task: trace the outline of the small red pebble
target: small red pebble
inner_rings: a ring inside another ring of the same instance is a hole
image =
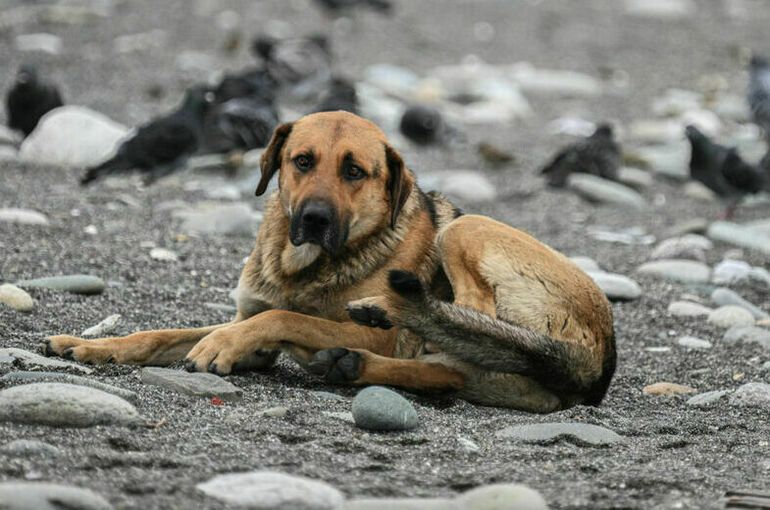
[[[220,406],[224,404],[224,401],[220,398],[216,396],[215,396],[211,398],[211,404],[215,406]]]

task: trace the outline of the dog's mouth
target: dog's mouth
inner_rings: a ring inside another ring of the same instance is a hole
[[[291,217],[289,237],[291,242],[294,246],[300,246],[306,243],[318,245],[329,254],[337,255],[347,240],[349,227],[343,224],[335,208],[323,202],[313,201],[306,201]]]

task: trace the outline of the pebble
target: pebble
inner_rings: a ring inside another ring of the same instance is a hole
[[[112,333],[117,327],[122,317],[120,314],[112,314],[104,319],[96,325],[83,330],[80,336],[83,337],[103,337]]]
[[[690,180],[689,170],[690,148],[688,142],[680,142],[661,145],[655,145],[639,148],[633,154],[646,163],[653,172],[675,180],[686,181]]]
[[[518,484],[493,484],[472,489],[458,496],[455,501],[460,508],[468,510],[548,510],[548,506],[543,496],[531,488]]]
[[[582,270],[586,272],[602,272],[600,268],[598,263],[594,260],[588,257],[580,256],[574,256],[569,259],[575,264]]]
[[[770,361],[765,361],[762,366],[762,370],[765,372],[770,372]]]
[[[107,159],[115,150],[118,143],[128,135],[128,128],[111,120],[102,114],[84,107],[70,105],[55,109],[43,116],[35,130],[25,139],[20,148],[19,155],[20,159],[25,162],[49,165],[75,167],[79,169],[96,165]]]
[[[3,503],[3,510],[60,510],[64,509],[83,510],[109,510],[113,508],[108,501],[101,496],[87,489],[50,483],[9,481],[0,483],[0,499]]]
[[[458,444],[465,450],[471,452],[477,452],[480,450],[480,446],[475,442],[468,438],[463,436],[458,436],[457,439]]]
[[[743,298],[738,294],[730,289],[724,288],[716,288],[711,294],[711,300],[716,304],[720,306],[733,305],[739,306],[745,309],[751,313],[755,319],[759,320],[764,319],[770,319],[770,314],[769,314]]]
[[[207,203],[203,202],[192,209],[174,211],[173,216],[183,219],[181,229],[184,233],[207,235],[254,235],[262,220],[262,213],[255,211],[245,202],[216,203]]]
[[[365,429],[389,431],[390,430],[409,430],[418,427],[418,416],[413,404],[397,393],[384,387],[372,386],[362,390],[357,394],[352,403],[352,413],[357,426]]]
[[[0,208],[0,222],[12,223],[24,225],[36,225],[49,226],[49,221],[47,216],[37,211],[27,209],[15,208]]]
[[[0,452],[6,455],[13,457],[27,458],[34,457],[54,457],[58,456],[62,453],[60,449],[50,444],[37,440],[18,439],[9,442],[0,447]]]
[[[25,291],[11,284],[2,284],[0,287],[0,303],[4,304],[17,311],[24,312],[29,312],[34,309],[35,303],[31,296]]]
[[[729,395],[730,391],[726,390],[720,390],[716,391],[710,391],[696,395],[688,399],[686,403],[691,406],[698,407],[708,407],[723,399]]]
[[[375,499],[363,498],[350,500],[345,503],[343,510],[466,510],[465,508],[459,507],[455,501],[449,499],[437,498],[383,498]]]
[[[664,259],[655,261],[648,262],[640,266],[636,271],[639,273],[656,277],[671,281],[687,283],[706,283],[709,281],[711,272],[710,268],[702,262],[680,259]]]
[[[553,95],[564,97],[595,97],[601,95],[603,88],[601,82],[592,76],[582,73],[563,70],[539,69],[528,62],[520,62],[510,66],[509,75],[525,94],[530,93],[534,94]]]
[[[718,327],[725,328],[730,328],[736,326],[753,326],[755,322],[753,315],[743,307],[732,305],[726,305],[718,308],[711,312],[708,317],[707,322]]]
[[[692,218],[694,219],[684,220],[677,223],[671,227],[666,231],[667,235],[676,236],[680,236],[692,233],[705,233],[709,225],[709,220],[705,218]]]
[[[93,369],[64,360],[46,357],[40,355],[32,352],[16,348],[0,348],[0,357],[8,357],[13,358],[14,362],[19,364],[25,368],[34,368],[39,367],[49,369],[71,369],[82,373],[89,374],[93,372]]]
[[[156,367],[148,367],[140,369],[139,376],[143,383],[162,387],[178,393],[198,397],[217,397],[229,401],[236,401],[242,398],[242,389],[214,374],[201,372],[191,373],[179,370]]]
[[[348,399],[341,395],[335,393],[324,391],[311,391],[310,393],[311,395],[324,400],[341,401],[347,401]]]
[[[703,305],[697,303],[686,301],[674,301],[668,307],[667,312],[671,315],[681,317],[689,317],[708,316],[713,310]]]
[[[0,125],[0,145],[4,145],[15,146],[21,141],[21,137],[19,133],[4,125]]]
[[[723,341],[727,344],[746,343],[755,343],[760,345],[766,349],[770,349],[770,330],[753,326],[734,326],[726,331],[723,337]]]
[[[638,142],[646,144],[663,144],[677,141],[681,138],[684,127],[681,122],[667,119],[665,120],[654,120],[641,119],[632,122],[628,128],[628,134],[629,138]]]
[[[712,275],[712,282],[720,285],[740,283],[747,280],[752,270],[752,266],[744,261],[727,259],[720,262],[715,266]]]
[[[283,406],[277,406],[258,411],[258,415],[267,417],[271,417],[280,418],[285,416],[288,412],[288,408]]]
[[[677,341],[678,345],[686,348],[693,349],[709,349],[712,347],[712,343],[706,340],[690,336],[681,336]]]
[[[170,250],[164,248],[156,247],[151,249],[150,253],[150,257],[155,260],[163,261],[168,262],[174,262],[178,261],[178,255],[174,252]]]
[[[537,423],[539,424],[520,425],[512,426],[496,432],[496,437],[515,439],[526,443],[549,444],[556,442],[562,439],[584,446],[607,446],[618,443],[623,442],[624,438],[613,431],[600,426],[582,423]]]
[[[35,382],[58,382],[94,388],[117,396],[126,400],[136,403],[138,400],[138,395],[133,391],[121,388],[92,379],[75,375],[60,372],[38,371],[15,371],[0,377],[0,381],[8,385],[27,384]]]
[[[693,0],[625,0],[624,2],[626,13],[633,16],[666,20],[673,20],[687,17],[696,12],[696,6]]]
[[[741,386],[732,393],[729,397],[729,404],[745,407],[757,407],[770,410],[770,384],[755,382],[751,382]]]
[[[420,82],[419,76],[409,69],[389,64],[375,64],[366,68],[364,72],[364,79],[369,83],[377,87],[383,91],[394,96],[404,99],[414,99],[414,94]]]
[[[588,271],[587,274],[605,294],[608,299],[616,301],[629,301],[637,299],[641,296],[642,290],[638,283],[631,279],[623,275],[611,273]]]
[[[676,117],[681,115],[690,110],[699,109],[702,98],[701,94],[693,91],[675,88],[671,88],[666,90],[664,94],[654,99],[651,106],[652,112],[659,117]],[[680,131],[679,136],[683,133]]]
[[[638,190],[642,190],[652,186],[654,178],[650,172],[631,167],[621,167],[618,171],[618,180],[625,185]]]
[[[0,143],[0,161],[15,161],[18,156],[18,150],[14,147],[10,145],[3,145],[1,140]]]
[[[45,277],[35,279],[23,280],[16,282],[16,286],[30,288],[43,288],[52,290],[63,291],[79,294],[99,294],[103,292],[106,286],[105,282],[100,278],[92,275],[77,274],[73,275],[69,275]]]
[[[568,186],[580,195],[592,202],[594,202],[639,210],[645,209],[648,205],[646,200],[636,191],[624,185],[596,176],[588,174],[571,174],[568,178]]]
[[[766,255],[770,255],[770,236],[764,235],[758,235],[757,230],[735,223],[723,221],[718,221],[711,224],[707,230],[707,234],[709,238],[735,245],[740,247],[758,251]]]
[[[46,53],[52,55],[60,55],[63,45],[61,38],[52,34],[46,33],[32,33],[30,34],[21,34],[17,36],[15,40],[16,49],[20,52],[37,52]]]
[[[642,390],[643,393],[647,395],[662,396],[671,396],[681,394],[693,393],[697,390],[691,387],[675,383],[665,382],[660,382],[645,386]]]
[[[687,197],[702,202],[715,202],[718,198],[715,192],[698,181],[690,181],[682,186],[682,192]]]
[[[491,202],[496,199],[497,193],[495,185],[486,177],[482,173],[474,171],[455,170],[437,173],[423,174],[420,179],[421,184],[427,189],[435,189],[445,194],[469,204]]]
[[[211,497],[230,505],[261,510],[285,509],[304,510],[337,510],[343,506],[345,498],[337,489],[323,482],[271,471],[254,471],[242,473],[234,473],[219,475],[196,486],[198,490]]]
[[[113,41],[113,51],[118,54],[123,54],[146,51],[150,50],[163,48],[168,40],[168,34],[164,31],[159,29],[155,29],[146,32],[131,34],[127,34],[116,37]]]
[[[109,425],[113,424],[132,425],[139,423],[141,417],[132,404],[116,396],[93,388],[63,383],[33,383],[25,385],[12,387],[0,391],[0,422],[44,425],[56,427],[88,427],[96,425]]]
[[[680,237],[666,239],[657,245],[653,250],[650,257],[655,260],[664,259],[689,259],[696,260],[701,262],[705,262],[705,252],[713,249],[713,243],[706,237],[695,234],[690,234]]]

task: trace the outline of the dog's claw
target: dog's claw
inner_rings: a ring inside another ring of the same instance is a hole
[[[41,344],[40,349],[45,357],[51,357],[56,355],[56,354],[52,348],[51,345],[50,340],[46,340]]]
[[[197,368],[195,362],[191,361],[192,360],[187,360],[184,367],[187,372],[196,372]]]
[[[61,353],[61,357],[65,359],[72,360],[74,360],[73,348],[67,348]]]
[[[362,370],[362,357],[360,353],[343,348],[334,348],[320,351],[316,353],[308,365],[308,370],[315,375],[323,376],[329,383],[343,383],[355,381],[360,378]]]

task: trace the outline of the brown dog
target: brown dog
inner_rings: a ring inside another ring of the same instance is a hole
[[[125,337],[88,340],[63,335],[49,338],[45,352],[91,363],[169,364],[186,357],[189,369],[227,374],[236,369],[265,367],[273,364],[280,350],[288,353],[306,368],[334,383],[382,384],[423,391],[456,390],[459,397],[478,403],[546,413],[578,403],[599,404],[614,373],[616,358],[611,309],[606,299],[590,278],[565,257],[522,232],[482,216],[463,215],[441,195],[421,192],[413,176],[377,126],[348,112],[316,113],[277,128],[261,160],[262,177],[255,194],[264,193],[271,178],[279,172],[279,190],[269,199],[255,247],[242,272],[238,288],[238,314],[231,323],[202,328],[137,332]]]

